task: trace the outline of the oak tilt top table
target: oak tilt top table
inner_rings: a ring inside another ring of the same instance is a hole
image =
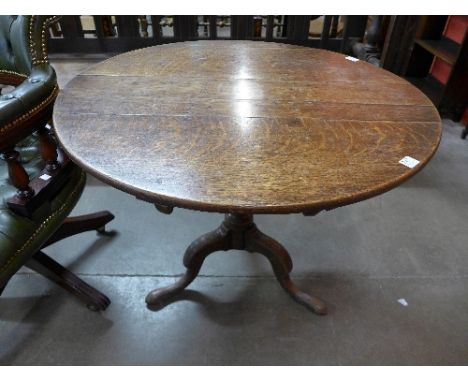
[[[219,228],[195,240],[188,248],[184,257],[185,275],[174,285],[150,292],[145,301],[150,305],[163,305],[192,282],[198,273],[206,256],[218,250],[241,249],[262,254],[267,257],[280,284],[295,300],[319,314],[326,314],[326,306],[322,301],[299,290],[289,278],[293,263],[285,248],[275,240],[259,231],[253,221],[253,215],[261,213],[302,213],[309,215],[359,201],[377,195],[397,186],[420,170],[434,154],[441,137],[440,117],[430,100],[411,84],[389,72],[334,52],[284,44],[248,41],[196,41],[155,46],[118,55],[92,67],[72,80],[60,94],[55,105],[54,118],[55,132],[66,153],[87,171],[108,184],[154,204],[160,210],[169,214],[174,207],[227,213],[225,219]]]

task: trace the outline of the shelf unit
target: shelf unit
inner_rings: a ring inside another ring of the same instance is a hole
[[[439,40],[432,40],[416,39],[415,43],[419,45],[433,55],[441,59],[447,63],[452,66],[456,63],[460,46],[452,40],[445,37],[443,37]]]
[[[451,118],[456,121],[460,120],[468,104],[468,16],[421,16],[418,21],[411,52],[405,72],[405,77],[424,92],[432,101],[438,109],[442,116]]]

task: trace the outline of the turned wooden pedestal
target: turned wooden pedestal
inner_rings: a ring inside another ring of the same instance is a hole
[[[219,228],[196,239],[186,250],[183,262],[187,269],[185,274],[173,285],[155,290],[149,293],[146,298],[146,303],[151,306],[164,305],[189,285],[197,276],[206,257],[216,251],[236,249],[263,254],[270,262],[274,273],[278,281],[285,291],[289,293],[294,300],[310,309],[316,313],[323,315],[327,312],[326,305],[319,299],[299,290],[297,286],[293,283],[289,276],[293,266],[291,258],[285,248],[278,242],[260,231],[253,221],[253,216],[246,214],[234,214],[228,213]]]

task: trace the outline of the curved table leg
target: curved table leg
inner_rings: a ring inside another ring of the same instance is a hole
[[[185,274],[176,282],[172,285],[154,290],[147,295],[146,302],[149,306],[162,306],[186,288],[197,276],[206,257],[211,253],[222,250],[226,251],[230,249],[246,250],[252,252],[257,252],[265,256],[270,262],[276,277],[283,288],[292,296],[294,300],[310,309],[315,313],[323,315],[327,312],[326,305],[319,299],[302,292],[291,280],[289,276],[293,266],[291,258],[285,248],[275,240],[259,231],[254,223],[252,215],[240,214],[226,214],[225,219],[219,228],[202,236],[194,241],[187,249],[184,258],[184,264],[187,269]]]
[[[289,276],[292,269],[292,261],[286,249],[277,241],[263,233],[255,226],[246,233],[246,250],[259,253],[265,256],[270,262],[276,277],[278,281],[283,288],[294,300],[310,309],[317,314],[324,315],[328,312],[325,303],[319,299],[302,292],[292,281]]]
[[[167,287],[159,288],[152,291],[146,296],[146,303],[151,306],[156,306],[163,305],[178,294],[188,286],[197,276],[206,257],[212,253],[221,250],[227,250],[229,245],[228,232],[221,227],[204,235],[193,241],[187,249],[184,256],[184,265],[187,269],[185,274],[175,283]]]

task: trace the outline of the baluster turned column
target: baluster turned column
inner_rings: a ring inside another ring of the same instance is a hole
[[[17,188],[16,196],[21,199],[24,200],[28,199],[34,195],[34,191],[29,185],[29,176],[20,161],[20,156],[19,152],[13,149],[10,149],[4,152],[3,156],[8,166],[9,179],[13,186]]]
[[[42,157],[46,163],[45,169],[48,174],[53,174],[59,169],[60,165],[57,159],[58,155],[57,152],[57,148],[56,144],[51,135],[49,130],[45,127],[41,127],[38,131],[40,139],[40,149]]]

